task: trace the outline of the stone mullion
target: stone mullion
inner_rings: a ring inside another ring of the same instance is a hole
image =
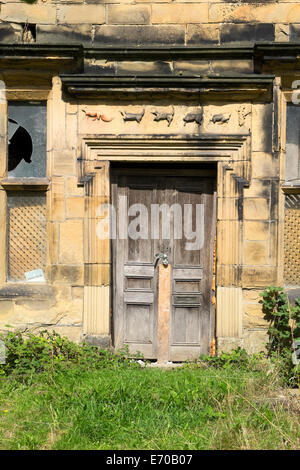
[[[242,334],[242,292],[241,283],[243,228],[241,216],[242,204],[241,198],[242,184],[236,174],[236,170],[240,170],[241,165],[237,164],[228,165],[224,164],[219,164],[218,169],[218,197],[217,220],[217,275],[216,279],[217,285],[217,335],[219,347],[225,345],[229,338],[241,338]]]
[[[110,254],[110,242],[109,238],[102,240],[97,236],[97,226],[103,218],[101,214],[101,204],[105,204],[109,202],[110,196],[109,173],[109,162],[93,162],[93,164],[88,164],[85,170],[85,174],[90,174],[89,180],[86,184],[85,209],[85,276],[84,299],[84,326],[83,330],[86,340],[96,343],[102,346],[108,346],[110,342],[110,268],[111,263]]]

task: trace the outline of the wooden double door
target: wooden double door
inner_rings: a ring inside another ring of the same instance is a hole
[[[182,361],[208,353],[212,337],[213,323],[211,297],[212,291],[213,255],[215,232],[215,177],[203,176],[203,171],[193,170],[188,172],[139,170],[132,172],[119,169],[112,172],[112,199],[114,210],[112,225],[113,286],[112,293],[114,346],[117,350],[127,344],[131,352],[139,351],[148,359],[161,359],[158,352],[165,349],[163,360]],[[165,304],[162,309],[160,303]]]

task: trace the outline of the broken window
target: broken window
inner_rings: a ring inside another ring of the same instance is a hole
[[[286,181],[295,184],[298,180],[300,183],[300,106],[294,105],[293,103],[289,103],[287,107],[286,140]]]
[[[1,183],[7,191],[7,281],[40,282],[45,282],[44,272],[45,274],[47,248],[46,239],[46,195],[45,191],[46,163],[46,102],[14,101],[8,103],[8,152],[7,179]]]
[[[8,177],[46,177],[46,104],[43,102],[9,102],[8,107]]]

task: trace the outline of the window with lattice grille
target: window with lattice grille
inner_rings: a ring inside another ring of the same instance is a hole
[[[290,286],[300,286],[300,194],[285,194],[285,214],[284,237],[284,277],[285,285]]]
[[[14,192],[8,193],[7,204],[8,248],[8,279],[15,281],[27,280],[25,274],[35,270],[38,268],[44,270],[46,263],[46,200],[45,195],[39,193],[33,193],[25,191],[25,195],[23,192]]]
[[[15,282],[45,282],[47,248],[46,229],[46,191],[49,182],[46,177],[46,102],[13,101],[8,103],[8,143],[7,177],[2,180],[1,184],[7,192],[7,280]]]

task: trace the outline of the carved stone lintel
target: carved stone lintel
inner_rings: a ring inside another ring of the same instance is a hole
[[[156,110],[151,113],[154,114],[154,121],[158,122],[164,120],[166,120],[168,123],[168,127],[169,127],[173,120],[174,116],[174,107],[171,108],[173,108],[171,113],[163,113]]]
[[[145,113],[145,109],[143,109],[141,113],[131,113],[120,111],[123,118],[124,122],[129,121],[135,121],[138,123],[140,123]]]
[[[217,123],[223,124],[228,122],[230,120],[231,114],[229,113],[225,113],[227,114],[217,114],[212,117],[211,120],[214,124]]]
[[[201,108],[198,113],[188,113],[183,119],[184,123],[184,127],[187,123],[192,123],[194,122],[198,124],[200,126],[202,122],[203,118],[203,108]]]
[[[240,127],[242,127],[245,123],[246,118],[250,113],[251,115],[251,109],[249,106],[243,105],[238,109],[238,122]]]

